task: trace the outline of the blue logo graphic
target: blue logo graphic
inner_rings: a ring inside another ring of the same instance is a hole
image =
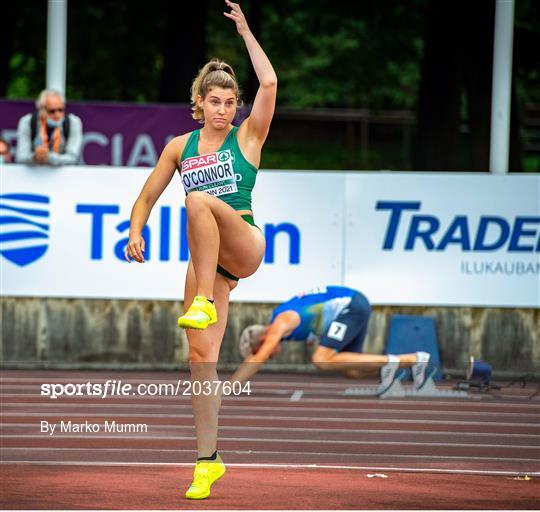
[[[48,249],[49,229],[48,219],[50,214],[48,210],[50,198],[43,195],[18,193],[0,195],[0,254],[8,260],[21,267],[32,263],[42,257]]]

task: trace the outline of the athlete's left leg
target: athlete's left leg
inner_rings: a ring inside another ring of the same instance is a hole
[[[375,368],[379,368],[392,361],[398,361],[401,367],[411,366],[417,362],[419,358],[418,353],[409,353],[396,355],[396,360],[392,359],[391,355],[374,354],[351,352],[347,351],[339,352],[334,348],[324,346],[321,342],[313,354],[312,359],[313,364],[323,370],[337,370],[341,371],[350,370],[367,370]]]
[[[418,359],[417,353],[402,354],[395,356],[391,355],[369,354],[362,352],[363,344],[367,331],[371,309],[367,300],[363,295],[358,293],[352,297],[350,303],[336,319],[331,323],[326,332],[322,337],[319,345],[312,357],[312,362],[319,368],[323,370],[337,370],[343,372],[369,372],[382,367],[391,362],[398,362],[397,366],[409,366],[415,364]]]
[[[237,284],[217,273],[213,290],[218,316],[218,322],[204,330],[194,329],[186,329],[189,343],[192,390],[191,396],[196,428],[198,457],[207,457],[216,451],[218,422],[218,414],[221,402],[221,394],[213,391],[209,394],[204,392],[205,382],[212,382],[218,380],[216,369],[221,345],[227,322],[230,292]],[[196,292],[196,281],[193,266],[190,262],[187,272],[184,302],[186,306],[191,303]],[[195,382],[201,383],[192,387]],[[198,392],[200,386],[202,392]]]
[[[198,458],[208,459],[196,462],[193,480],[185,496],[190,499],[203,499],[209,496],[212,484],[225,473],[225,467],[217,453],[215,458],[211,458],[217,451],[218,418],[221,401],[221,386],[216,386],[215,382],[219,379],[216,366],[227,321],[230,292],[237,284],[220,275],[216,275],[213,291],[219,316],[217,323],[204,330],[192,329],[186,329],[189,343],[191,380],[191,398],[196,430]],[[196,292],[197,285],[193,266],[190,261],[186,278],[185,295],[185,304],[191,303]]]

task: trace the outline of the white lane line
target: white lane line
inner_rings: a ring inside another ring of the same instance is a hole
[[[325,469],[346,470],[369,471],[381,471],[405,473],[434,473],[464,475],[507,476],[522,476],[526,474],[532,477],[536,477],[540,476],[540,472],[515,471],[507,470],[473,470],[457,469],[435,468],[414,468],[367,466],[337,465],[317,464],[277,464],[271,463],[267,464],[247,463],[227,463],[228,467],[260,469]],[[95,466],[114,467],[118,466],[183,467],[192,468],[194,463],[156,462],[129,462],[85,461],[39,461],[1,460],[0,464],[6,465],[17,464],[64,466]]]
[[[333,408],[323,407],[310,407],[302,406],[298,410],[309,412],[341,412],[371,414],[406,415],[421,415],[478,416],[484,419],[487,417],[536,417],[537,415],[530,413],[500,412],[468,411],[423,410],[421,411],[409,410],[400,410],[364,408],[345,408],[337,407]],[[53,401],[46,403],[25,402],[23,403],[2,403],[2,408],[14,408],[18,407],[39,408],[71,408],[75,409],[102,408],[109,409],[113,408],[124,409],[162,409],[164,404],[119,404],[111,403],[95,404],[79,403],[75,402],[69,403],[58,403]],[[296,410],[290,407],[247,405],[233,405],[226,402],[221,409],[234,410],[287,411]],[[177,409],[187,409],[191,410],[191,404],[176,404],[170,407]]]
[[[80,383],[85,384],[90,381],[92,383],[103,383],[109,380],[114,380],[132,384],[145,383],[175,383],[179,380],[189,380],[189,372],[183,372],[175,373],[173,377],[167,378],[162,375],[153,378],[151,373],[144,374],[137,378],[132,377],[132,371],[127,374],[112,374],[106,377],[96,374],[88,374],[85,378],[74,372],[72,376],[60,377],[53,375],[44,375],[40,377],[30,377],[22,376],[18,377],[8,376],[4,376],[0,377],[0,386],[7,384],[24,385],[27,383],[36,383],[40,384],[49,383],[71,383],[76,384]],[[345,390],[351,386],[350,382],[314,382],[315,379],[311,380],[300,379],[295,381],[281,380],[259,379],[251,382],[252,387],[261,387],[266,386],[272,388],[297,388],[300,383],[304,387],[319,389],[333,388]],[[358,387],[371,386],[375,386],[379,383],[374,379],[370,380],[358,382]],[[514,387],[513,392],[527,394],[530,390],[535,391],[536,385],[528,389]],[[440,386],[445,389],[450,389],[449,384]],[[63,373],[62,370],[54,370],[58,373]],[[225,376],[230,372],[221,372]],[[35,374],[35,371],[29,371],[29,373]],[[305,378],[310,379],[308,374]],[[223,380],[227,380],[224,376]]]
[[[7,384],[13,384],[23,386],[27,383],[47,384],[56,383],[61,383],[86,384],[87,382],[96,383],[103,383],[109,380],[114,380],[132,384],[147,383],[165,384],[170,383],[175,383],[179,380],[189,380],[189,374],[178,374],[178,375],[169,379],[163,378],[153,378],[150,376],[141,376],[141,378],[126,378],[122,375],[114,375],[107,377],[90,375],[87,377],[78,377],[80,376],[66,377],[47,376],[39,377],[0,377],[0,387]],[[300,383],[304,387],[326,389],[330,387],[343,390],[351,386],[349,382],[345,383],[305,382],[304,380],[292,381],[272,381],[261,380],[257,381],[251,381],[251,386],[257,388],[263,387],[276,388],[289,388],[296,389]],[[372,382],[368,384],[378,385],[376,382]],[[221,380],[228,380],[224,378]]]
[[[291,395],[290,400],[291,401],[299,401],[304,393],[304,391],[302,390],[297,390]]]
[[[227,425],[227,426],[220,425],[219,430],[268,431],[288,431],[295,432],[346,433],[369,434],[394,435],[411,435],[420,436],[425,435],[432,436],[467,437],[465,436],[482,437],[525,438],[532,439],[540,439],[540,434],[524,434],[472,432],[446,431],[417,431],[413,432],[410,430],[365,429],[349,428],[313,428],[291,427],[245,426],[244,425],[236,426]],[[156,424],[150,423],[147,428],[151,429],[178,430],[191,429],[195,428],[193,424],[182,425]],[[0,423],[0,428],[13,428],[34,429],[40,426],[38,423]]]
[[[322,418],[319,416],[312,417],[306,416],[278,416],[270,415],[266,416],[246,415],[232,415],[220,414],[220,419],[244,420],[248,421],[257,420],[263,420],[267,422],[274,421],[279,421],[318,422],[341,423],[347,422],[354,423],[374,423],[428,425],[459,425],[482,426],[484,429],[486,425],[502,427],[527,427],[538,428],[538,422],[530,423],[486,422],[478,421],[447,420],[405,419],[369,418],[357,418],[335,417]],[[30,412],[8,413],[2,411],[2,417],[18,417],[22,416],[27,417],[78,417],[82,418],[95,417],[109,418],[111,414],[115,414],[116,418],[120,417],[125,418],[133,418],[131,417],[152,419],[159,418],[169,418],[173,419],[182,418],[188,418],[193,420],[193,414],[166,414],[154,413],[150,414],[140,413],[110,413],[73,413],[68,411],[59,413],[39,412]]]
[[[382,441],[336,440],[300,439],[282,438],[278,439],[272,438],[242,437],[220,437],[220,442],[241,442],[272,443],[307,444],[322,443],[326,445],[356,445],[361,446],[365,445],[386,446],[413,446],[465,448],[490,448],[540,450],[540,445],[523,445],[460,443],[443,442],[445,443],[403,441]],[[194,436],[163,436],[141,435],[123,435],[119,434],[107,435],[80,435],[64,434],[51,436],[42,434],[22,434],[18,435],[1,435],[0,439],[35,439],[48,440],[52,439],[57,440],[69,439],[92,440],[119,440],[150,441],[163,440],[194,441],[198,438]]]
[[[73,378],[67,377],[51,377],[47,376],[41,377],[0,377],[0,388],[5,387],[15,387],[23,389],[28,389],[28,385],[34,387],[41,384],[85,384],[89,382],[93,384],[104,384],[107,380],[111,381],[115,380],[124,384],[176,384],[178,380],[190,380],[189,375],[178,376],[177,378],[165,379],[161,378],[143,377],[136,379],[132,377],[125,379],[121,374],[120,376],[102,377],[97,377],[89,376],[85,378],[73,376]],[[300,384],[308,388],[316,390],[319,389],[324,390],[331,388],[342,391],[350,387],[350,383],[314,382],[307,382],[303,379],[296,382],[292,381],[279,382],[267,381],[251,381],[251,387],[258,391],[262,389],[287,388],[295,388]],[[377,382],[365,383],[376,386]],[[223,377],[221,380],[225,381],[228,377]]]
[[[53,403],[59,400],[65,399],[72,400],[99,399],[102,397],[98,394],[94,395],[81,394],[68,396],[68,395],[58,397],[58,399],[52,399],[46,395],[42,395],[38,392],[33,393],[6,393],[0,394],[0,398],[5,403],[6,399],[21,398],[39,398],[50,401]],[[187,395],[155,395],[157,396],[147,395],[129,394],[125,396],[119,395],[109,396],[108,394],[104,400],[160,400],[167,401],[176,399],[177,400],[189,401],[190,397]],[[289,394],[289,392],[284,392],[283,395]],[[17,403],[15,400],[13,403]]]
[[[530,408],[530,412],[523,412],[519,413],[525,415],[540,414],[540,405],[529,404],[490,403],[471,401],[467,400],[463,401],[454,400],[453,402],[429,401],[423,398],[419,400],[413,400],[391,401],[384,398],[384,405],[396,405],[412,407],[419,413],[430,413],[434,410],[429,407],[448,406],[460,407],[460,411],[454,413],[484,414],[478,410],[480,405],[500,409],[520,409],[526,411]],[[381,399],[373,400],[362,397],[358,400],[347,398],[311,398],[304,392],[303,402],[307,404],[348,404],[347,410],[357,410],[354,405],[382,405]],[[159,400],[163,402],[189,402],[189,397],[177,396],[161,396],[157,397],[145,395],[130,395],[122,396],[106,397],[106,400],[125,401]],[[278,397],[260,397],[253,393],[249,396],[231,396],[223,398],[224,405],[236,402],[251,401],[277,403],[287,401],[286,396],[290,395],[290,391],[285,391]],[[101,397],[97,396],[59,397],[74,400],[63,404],[68,405],[75,404],[75,400],[80,400],[80,405],[84,405],[83,399],[97,399]],[[37,394],[10,394],[9,398],[47,398]],[[515,414],[513,413],[502,413],[495,411],[490,411],[486,414],[496,415],[501,414]],[[0,400],[3,404],[7,403],[5,399],[6,395],[0,395]],[[18,405],[18,401],[14,401],[9,405]],[[404,407],[395,411],[408,411]],[[30,402],[35,405],[40,402]],[[157,405],[163,406],[163,403]]]
[[[418,411],[431,412],[427,407],[438,406],[451,406],[463,408],[472,408],[476,410],[479,406],[489,407],[498,409],[507,408],[535,409],[529,413],[522,414],[529,414],[540,413],[540,404],[528,403],[513,404],[504,402],[482,402],[466,399],[461,401],[456,399],[450,402],[445,401],[427,400],[423,398],[419,400],[408,400],[404,399],[399,401],[384,400],[385,405],[415,406]],[[374,404],[381,405],[381,399],[371,399],[363,397],[350,398],[313,398],[306,395],[303,400],[307,403],[330,403],[349,404],[353,410],[355,404]],[[287,390],[279,393],[280,397],[260,397],[254,392],[249,395],[241,395],[224,397],[225,403],[229,402],[248,400],[262,402],[278,402],[286,400],[291,391]],[[175,400],[189,401],[189,397],[168,395],[158,396],[132,394],[125,396],[107,396],[106,400],[162,400],[166,402]],[[0,398],[4,404],[7,398],[19,398],[30,397],[48,399],[37,392],[33,394],[17,393],[1,394]],[[79,395],[72,397],[67,396],[58,398],[77,399],[99,399],[99,395]],[[497,411],[490,414],[499,414]]]
[[[190,394],[183,394],[183,391],[176,393],[172,390],[169,394],[166,393],[153,395],[134,392],[123,395],[107,395],[105,399],[110,400],[160,400],[167,401],[176,399],[177,400],[190,401]],[[263,401],[275,401],[284,400],[294,391],[292,390],[285,390],[273,391],[272,394],[277,396],[268,397],[264,396],[259,397],[252,389],[251,394],[246,393],[237,395],[224,395],[223,400],[238,400],[245,399]],[[33,393],[1,393],[0,397],[4,402],[6,399],[25,398],[42,398],[45,400],[57,400],[51,399],[49,395],[42,395],[37,391]],[[100,393],[91,394],[82,393],[78,394],[57,396],[61,400],[66,398],[71,400],[96,399],[102,398]],[[332,397],[328,398],[314,398],[310,400],[326,402],[327,401],[334,402],[350,402],[349,399]]]
[[[286,451],[262,450],[220,450],[220,453],[229,453],[243,455],[275,455],[286,456],[291,455],[306,456],[329,457],[351,457],[364,458],[369,457],[399,459],[409,459],[422,460],[426,459],[438,461],[444,460],[483,461],[512,462],[529,462],[538,463],[537,458],[485,457],[473,456],[425,455],[411,454],[407,455],[399,454],[391,454],[369,453],[356,454],[335,452]],[[30,448],[14,447],[12,448],[2,448],[0,452],[30,452],[30,454],[38,452],[52,452],[56,453],[63,452],[122,452],[133,453],[133,448],[87,448],[75,447],[63,448],[65,447],[51,448],[34,447]],[[194,450],[143,448],[137,448],[137,452],[154,453],[163,453],[194,452]],[[3,456],[1,461],[7,460]]]

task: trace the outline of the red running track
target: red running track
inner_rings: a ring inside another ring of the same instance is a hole
[[[252,395],[224,398],[220,419],[220,452],[228,467],[227,475],[214,486],[211,498],[202,502],[187,502],[182,495],[189,483],[196,453],[192,413],[188,397],[153,397],[133,396],[106,398],[80,396],[52,399],[39,395],[42,383],[102,383],[109,378],[126,383],[173,383],[188,376],[167,373],[4,371],[1,378],[2,421],[1,425],[3,490],[0,504],[4,509],[43,508],[169,509],[174,508],[257,509],[538,509],[540,434],[539,430],[540,400],[535,394],[536,386],[503,388],[500,392],[462,398],[400,399],[388,400],[343,396],[343,391],[352,385],[350,380],[319,375],[259,375],[252,384]],[[99,433],[59,432],[61,422],[98,424]],[[105,422],[138,426],[147,425],[147,432],[103,432]],[[41,421],[58,425],[53,436],[40,431]]]

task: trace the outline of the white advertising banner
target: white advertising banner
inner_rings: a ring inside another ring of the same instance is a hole
[[[348,173],[346,180],[347,219],[346,228],[345,282],[348,286],[362,290],[375,304],[411,304],[540,307],[540,175],[518,175],[394,173],[382,173]]]
[[[1,170],[2,185],[0,201],[0,261],[3,296],[18,296],[157,299],[179,300],[183,297],[188,257],[184,193],[179,176],[175,176],[153,209],[145,231],[146,247],[145,264],[127,263],[122,256],[127,241],[131,208],[149,173],[150,169],[81,166],[57,168],[10,165]],[[319,284],[341,282],[343,273],[344,174],[330,173],[272,172],[261,171],[258,176],[254,197],[255,221],[265,234],[267,246],[264,262],[254,276],[241,281],[230,297],[237,301],[281,301],[303,290]]]
[[[540,307],[540,175],[501,176],[457,173],[323,172],[260,171],[253,197],[255,220],[265,234],[267,246],[264,262],[254,276],[241,281],[230,298],[237,301],[278,302],[317,285],[342,284],[361,290],[375,304],[415,304],[526,307]],[[93,167],[70,167],[56,168],[9,165],[1,169],[0,226],[0,256],[2,293],[7,296],[70,297],[181,300],[188,257],[184,195],[179,176],[175,176],[153,209],[145,231],[147,260],[143,265],[123,260],[131,208],[150,170],[138,168]]]

